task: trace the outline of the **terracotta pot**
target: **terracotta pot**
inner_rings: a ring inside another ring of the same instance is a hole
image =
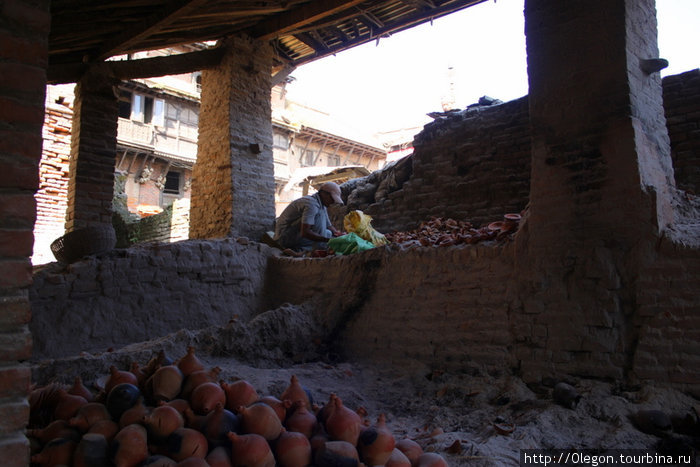
[[[413,464],[417,463],[418,458],[424,453],[422,447],[415,441],[408,438],[406,438],[396,441],[395,447],[401,451],[410,461]]]
[[[412,465],[410,460],[406,456],[403,452],[396,448],[395,447],[385,465],[385,467],[411,467]]]
[[[239,406],[246,407],[256,402],[259,398],[259,397],[254,387],[248,382],[244,380],[240,380],[232,383],[221,382],[221,386],[226,394],[226,408],[235,412]]]
[[[73,440],[62,438],[57,438],[48,442],[38,454],[31,456],[31,462],[42,467],[49,467],[61,465],[71,465],[74,452],[77,446],[77,442]]]
[[[288,400],[294,402],[298,400],[301,400],[305,402],[307,407],[312,407],[313,401],[311,397],[309,392],[301,385],[296,375],[292,375],[290,379],[290,384],[285,390],[280,397],[281,401]]]
[[[257,434],[246,434],[240,435],[230,432],[227,436],[229,437],[232,447],[232,460],[235,465],[244,465],[248,467],[275,467],[275,458],[265,438]]]
[[[150,413],[151,408],[145,405],[141,396],[135,405],[123,412],[119,420],[119,426],[122,428],[135,423],[141,423],[144,417]]]
[[[123,371],[119,370],[114,366],[110,366],[109,370],[110,374],[105,383],[105,388],[104,386],[105,393],[109,394],[112,389],[119,384],[128,383],[138,387],[138,379],[132,372],[128,371]]]
[[[205,368],[204,365],[198,358],[195,354],[195,348],[192,346],[188,346],[186,355],[179,359],[177,363],[178,368],[179,368],[184,376],[187,376],[194,372],[203,370]]]
[[[114,461],[115,467],[132,467],[140,465],[149,455],[147,443],[147,433],[145,427],[137,424],[133,424],[121,429],[115,437],[112,443],[112,447],[114,451]]]
[[[226,398],[224,390],[218,383],[208,382],[200,385],[194,389],[190,398],[190,402],[192,409],[196,414],[205,415],[215,409],[218,403],[225,407],[226,402]]]
[[[161,350],[149,361],[143,371],[149,377],[153,375],[160,367],[172,365],[173,361],[167,356],[163,350]]]
[[[115,422],[111,420],[100,420],[92,425],[87,433],[95,434],[99,434],[105,437],[105,438],[110,444],[120,429],[119,425]]]
[[[69,394],[61,388],[58,392],[58,401],[55,407],[53,414],[54,419],[70,420],[73,416],[74,417],[80,408],[88,403],[85,397]]]
[[[363,429],[360,434],[358,441],[358,450],[361,459],[365,464],[373,466],[376,465],[384,465],[392,454],[395,447],[395,439],[391,432],[386,425],[385,414],[380,414],[377,421],[376,425]]]
[[[176,464],[176,467],[211,467],[205,459],[196,457],[190,457]]]
[[[240,421],[237,415],[230,411],[224,408],[222,404],[217,404],[214,410],[207,414],[203,422],[201,431],[205,436],[209,444],[210,448],[214,448],[225,445],[228,446],[229,440],[226,433],[233,432],[238,433],[240,428]]]
[[[114,387],[107,395],[106,406],[113,420],[119,420],[125,411],[136,405],[141,399],[141,393],[137,386],[129,383],[124,383]]]
[[[59,419],[52,422],[44,428],[27,430],[27,436],[38,439],[42,445],[47,443],[53,439],[60,438],[72,439],[78,442],[80,435],[76,429],[70,426],[68,421]]]
[[[360,463],[358,453],[355,446],[346,441],[329,441],[324,444],[316,453],[314,457],[315,462],[315,466],[319,467],[352,466],[358,466]]]
[[[107,440],[103,435],[94,433],[89,433],[84,435],[78,444],[74,453],[73,460],[73,467],[97,467],[109,465],[109,444]]]
[[[158,454],[151,456],[143,462],[143,467],[175,467],[177,464],[177,462],[164,455]]]
[[[111,420],[111,417],[105,405],[100,403],[91,402],[84,405],[77,411],[76,415],[69,420],[69,424],[82,432],[87,432],[92,425],[98,421],[103,420]]]
[[[283,423],[286,419],[287,412],[290,407],[291,409],[292,402],[289,400],[283,401],[273,396],[268,395],[260,398],[258,402],[264,403],[268,405],[273,408],[280,419]]]
[[[166,405],[162,405],[153,409],[150,414],[143,416],[143,424],[147,429],[149,438],[149,442],[154,442],[158,443],[163,441],[176,430],[184,427],[184,418],[174,407]]]
[[[363,425],[360,416],[355,412],[344,406],[340,397],[336,396],[332,399],[333,407],[325,422],[325,427],[331,439],[339,441],[346,441],[356,447],[359,435]]]
[[[185,427],[195,429],[201,431],[204,424],[205,418],[206,420],[206,415],[199,415],[195,414],[191,408],[187,408],[184,413],[185,423]]]
[[[206,382],[217,382],[221,369],[221,368],[217,366],[209,370],[201,370],[190,373],[185,379],[183,385],[181,393],[181,397],[185,399],[189,399],[193,391],[197,386]]]
[[[161,400],[168,401],[177,398],[181,390],[184,377],[182,373],[178,367],[174,365],[163,366],[156,370],[147,385],[150,388],[152,397],[156,400]]]
[[[304,467],[311,464],[312,453],[310,441],[304,434],[297,432],[283,431],[276,442],[275,447],[275,457],[280,467]]]
[[[280,434],[282,430],[282,424],[274,410],[269,405],[261,403],[257,403],[247,407],[239,407],[238,411],[241,422],[241,427],[243,432],[251,434],[257,434],[269,441],[275,440]]]
[[[137,362],[131,362],[130,369],[129,371],[136,377],[138,383],[137,385],[141,390],[145,390],[145,386],[148,376],[145,372],[140,366]]]
[[[227,449],[222,446],[220,446],[211,450],[205,459],[210,467],[233,467],[232,462]]]
[[[184,399],[174,399],[170,401],[160,401],[158,405],[168,405],[175,408],[177,410],[184,416],[185,410],[191,407],[188,401]]]
[[[166,449],[169,457],[179,462],[191,457],[205,458],[208,451],[208,444],[204,435],[199,431],[189,428],[179,428],[172,433],[168,438],[166,442]]]
[[[317,420],[316,415],[309,411],[304,401],[299,400],[294,403],[292,412],[290,416],[288,416],[284,424],[288,431],[303,433],[309,439],[315,432],[317,424]]]
[[[50,384],[50,385],[33,389],[30,393],[28,400],[30,407],[29,428],[38,428],[45,427],[54,420],[54,412],[60,396],[62,388],[57,384]]]
[[[92,392],[84,385],[82,380],[80,376],[75,376],[73,385],[66,391],[70,394],[81,396],[87,400],[88,402],[92,402],[94,400],[94,396]]]

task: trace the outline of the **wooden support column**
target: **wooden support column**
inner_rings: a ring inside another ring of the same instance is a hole
[[[71,154],[68,191],[68,208],[66,218],[66,231],[70,232],[78,228],[99,225],[112,225],[112,207],[117,137],[118,103],[116,88],[119,81],[95,66],[76,86],[72,131]]]
[[[269,43],[238,35],[223,45],[227,49],[218,67],[204,70],[202,74],[202,94],[199,123],[198,157],[193,172],[190,224],[190,238],[217,238],[229,236],[246,236],[256,240],[273,226],[275,215],[274,193],[275,189],[272,148],[271,93],[270,79],[272,66],[273,50]]]

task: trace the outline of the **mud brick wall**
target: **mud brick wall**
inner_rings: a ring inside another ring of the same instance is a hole
[[[700,195],[700,68],[680,74],[663,78],[663,94],[665,111],[668,130],[671,141],[671,153],[674,167],[676,184],[678,188]]]
[[[31,356],[32,339],[28,326],[31,317],[28,291],[32,278],[29,258],[32,254],[33,226],[36,214],[34,195],[38,186],[39,161],[41,154],[41,130],[43,122],[47,57],[47,40],[50,27],[49,1],[8,0],[0,3],[0,122],[0,159],[3,169],[0,173],[0,346],[3,350],[0,356],[0,459],[3,466],[16,467],[29,465],[29,444],[23,432],[29,416],[28,396],[31,377],[30,368],[24,362]]]
[[[67,266],[55,262],[34,274],[34,283],[29,292],[32,308],[31,330],[35,341],[33,357],[38,359],[77,355],[82,352],[103,352],[110,348],[151,339],[184,329],[200,329],[208,326],[225,324],[236,315],[246,319],[259,309],[267,257],[273,252],[266,245],[248,244],[244,238],[206,241],[187,241],[114,250],[98,257],[93,256]]]
[[[161,213],[146,217],[137,222],[131,224],[127,224],[127,228],[131,233],[131,237],[138,242],[173,242],[187,239],[189,232],[189,222],[190,200],[186,198],[173,201],[172,205],[164,209]]]
[[[366,207],[363,211],[373,216],[373,226],[383,232],[411,229],[433,216],[446,217],[469,221],[478,226],[501,219],[504,213],[519,212],[527,206],[529,194],[530,166],[530,127],[527,96],[497,106],[476,108],[436,120],[428,125],[414,138],[413,173],[401,190],[396,191]]]
[[[34,231],[34,240],[33,263],[38,264],[56,260],[50,250],[51,242],[65,233],[65,222],[66,218],[70,152],[72,110],[65,105],[47,104],[43,132],[43,148],[42,157],[39,169],[39,188],[35,196],[37,204],[37,216]]]

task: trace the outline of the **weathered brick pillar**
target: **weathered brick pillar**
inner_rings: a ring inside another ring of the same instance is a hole
[[[33,229],[36,213],[34,194],[38,187],[38,169],[41,153],[47,58],[47,40],[50,27],[49,1],[6,0],[0,4],[0,465],[12,467],[29,466],[29,444],[24,432],[29,416],[27,397],[31,380],[31,372],[28,366],[19,362],[31,358],[31,335],[27,326],[30,319],[28,288],[31,282],[31,265],[29,259],[32,253]]]
[[[594,376],[621,377],[628,371],[636,333],[631,321],[635,270],[643,261],[641,249],[652,243],[670,220],[670,192],[674,183],[658,73],[646,74],[639,61],[658,56],[654,0],[526,0],[525,15],[528,59],[530,115],[532,128],[532,171],[527,249],[529,261],[523,261],[523,277],[532,277],[528,289],[531,298],[523,305],[533,324],[546,327],[546,335],[532,348],[519,349],[529,371],[549,372],[560,369]]]
[[[190,238],[213,238],[231,236],[245,236],[257,240],[264,231],[271,229],[275,217],[274,196],[274,174],[272,153],[271,100],[270,80],[272,59],[272,48],[268,43],[254,40],[247,37],[234,37],[226,44],[227,52],[219,66],[202,72],[202,93],[199,123],[198,157],[194,167],[190,216]]]
[[[93,225],[111,225],[118,114],[118,103],[116,91],[118,80],[101,71],[99,67],[93,69],[76,85],[72,129],[71,154],[68,191],[68,208],[66,218],[66,231]]]

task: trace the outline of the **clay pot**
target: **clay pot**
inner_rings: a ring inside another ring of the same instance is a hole
[[[205,458],[208,451],[208,444],[206,439],[203,434],[196,430],[189,428],[179,428],[172,433],[166,440],[166,449],[169,457],[179,462],[191,457]]]
[[[315,431],[317,424],[316,415],[309,411],[304,401],[298,400],[293,405],[293,411],[290,416],[288,416],[284,424],[288,431],[301,433],[309,439]]]
[[[281,434],[275,444],[275,457],[280,467],[304,467],[311,464],[312,453],[310,441],[303,433],[284,430]]]
[[[178,360],[177,365],[180,370],[185,377],[189,375],[194,372],[203,370],[205,368],[204,365],[198,358],[195,354],[195,348],[192,346],[188,346],[186,355]]]
[[[136,377],[138,383],[137,385],[142,391],[145,387],[145,384],[148,378],[148,376],[145,371],[141,369],[140,365],[136,362],[131,362],[130,369],[129,371]]]
[[[239,407],[238,411],[241,422],[241,427],[243,432],[257,434],[269,441],[275,440],[280,434],[282,430],[282,424],[274,410],[269,405],[261,403],[257,403],[247,407]]]
[[[176,467],[210,467],[210,466],[205,459],[201,458],[194,457],[190,457],[176,464]]]
[[[422,447],[415,441],[407,438],[396,441],[395,448],[399,449],[410,461],[413,464],[417,463],[418,458],[424,453]]]
[[[221,386],[226,394],[226,408],[235,412],[239,406],[246,407],[256,402],[259,397],[254,387],[248,382],[244,380],[240,380],[232,383],[221,382]]]
[[[188,401],[184,399],[174,399],[170,401],[160,401],[158,405],[168,405],[174,408],[180,412],[184,417],[185,410],[191,407]]]
[[[448,463],[446,461],[443,457],[436,453],[431,452],[422,454],[417,460],[416,467],[448,467]]]
[[[167,356],[163,350],[161,350],[149,361],[143,371],[149,377],[153,375],[160,367],[172,365],[173,361]]]
[[[196,414],[205,415],[214,409],[218,405],[216,404],[226,405],[226,398],[224,390],[218,383],[208,382],[200,385],[194,389],[190,398],[190,402],[192,409]]]
[[[240,421],[237,415],[230,411],[224,408],[222,404],[217,404],[214,410],[207,414],[203,422],[201,431],[206,437],[210,447],[228,446],[229,442],[227,435],[230,432],[239,432],[240,425]]]
[[[161,400],[168,401],[177,398],[181,390],[184,377],[182,373],[178,367],[174,365],[169,365],[158,368],[147,383],[147,387],[150,389],[152,397],[156,400]]]
[[[73,440],[64,438],[57,438],[48,442],[38,454],[31,456],[31,462],[42,467],[50,467],[64,464],[67,465],[71,465],[74,452],[77,446],[77,442]]]
[[[106,406],[113,420],[119,420],[125,411],[136,405],[141,399],[141,393],[137,386],[129,383],[124,383],[116,386],[108,393],[106,401]]]
[[[148,458],[147,433],[145,427],[137,424],[132,424],[120,430],[114,438],[112,445],[114,453],[114,461],[115,467],[131,467],[139,465]]]
[[[273,408],[282,422],[286,421],[286,417],[288,409],[291,408],[292,402],[289,400],[282,401],[277,398],[273,396],[268,396],[260,397],[259,402],[264,403],[268,405]]]
[[[119,431],[120,427],[117,423],[111,420],[100,420],[93,424],[88,431],[88,433],[95,434],[99,434],[105,437],[105,438],[110,444],[114,438]]]
[[[75,376],[73,385],[66,391],[70,394],[80,396],[84,398],[89,402],[93,401],[94,397],[93,393],[84,385],[82,380],[80,376]]]
[[[395,447],[389,458],[384,465],[387,467],[411,467],[412,465],[410,460],[403,454],[404,453]]]
[[[395,447],[395,439],[391,432],[386,425],[385,414],[380,414],[377,421],[376,425],[363,429],[360,434],[358,441],[358,450],[361,460],[367,465],[384,465],[391,455]]]
[[[62,388],[56,384],[50,384],[50,385],[33,389],[30,393],[28,399],[30,410],[29,427],[33,428],[44,427],[54,420],[54,413],[56,406],[59,402],[60,392]]]
[[[205,418],[206,420],[206,415],[199,415],[195,414],[191,408],[187,408],[184,413],[185,423],[185,427],[195,429],[201,431],[204,424]]]
[[[42,445],[47,443],[53,439],[60,438],[72,439],[77,442],[81,436],[76,429],[70,426],[68,421],[64,420],[55,420],[44,428],[27,430],[27,436],[38,439],[42,444]]]
[[[358,453],[354,445],[346,441],[328,441],[316,453],[314,458],[316,467],[357,466],[360,464]]]
[[[128,371],[123,371],[119,370],[114,366],[110,366],[109,370],[110,374],[105,383],[105,388],[104,386],[105,393],[109,394],[112,389],[119,384],[128,383],[138,387],[138,379],[132,372]]]
[[[151,456],[143,462],[143,467],[175,467],[178,463],[166,456],[157,454],[152,456]]]
[[[144,404],[142,396],[140,397],[135,405],[123,412],[119,420],[119,426],[122,428],[131,424],[137,423],[141,423],[144,417],[149,414],[151,409]]]
[[[227,435],[231,442],[232,448],[232,459],[235,465],[244,465],[248,467],[275,467],[275,458],[265,438],[257,434],[247,434],[239,435],[231,432]]]
[[[344,406],[340,397],[332,395],[331,402],[333,406],[325,422],[325,427],[331,439],[339,441],[346,441],[356,447],[359,435],[363,425],[360,416],[355,412]]]
[[[312,399],[309,392],[301,385],[296,375],[292,375],[290,379],[290,384],[285,390],[280,397],[280,401],[289,400],[293,402],[299,400],[305,401],[307,407],[312,407],[313,400]]]
[[[193,390],[199,385],[208,382],[217,382],[221,369],[221,368],[217,366],[209,370],[201,370],[190,373],[185,379],[183,385],[181,393],[181,397],[185,399],[189,399]]]
[[[82,437],[76,448],[73,458],[73,467],[99,467],[109,465],[109,456],[108,454],[109,444],[107,440],[103,435],[94,433],[88,433]]]
[[[143,424],[147,429],[149,441],[162,442],[176,430],[184,427],[184,418],[175,408],[167,405],[162,405],[157,407],[149,414],[143,417]]]
[[[231,459],[226,448],[220,446],[211,450],[205,459],[210,467],[232,467]]]
[[[77,412],[80,408],[88,403],[85,397],[69,394],[61,388],[58,392],[58,401],[55,407],[53,414],[54,419],[69,420],[76,415]]]
[[[111,417],[105,405],[100,403],[91,402],[86,404],[79,409],[74,417],[72,417],[69,421],[70,426],[74,427],[83,432],[87,432],[92,425],[98,421],[103,420],[111,420]]]

